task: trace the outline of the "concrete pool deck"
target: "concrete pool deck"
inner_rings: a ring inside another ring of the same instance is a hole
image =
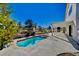
[[[78,52],[78,50],[73,47],[71,43],[70,44],[64,34],[60,33],[59,32],[58,37],[60,34],[60,37],[64,37],[62,38],[67,40],[68,41],[64,41],[54,36],[51,36],[47,38],[48,39],[41,41],[43,42],[38,43],[37,45],[30,48],[26,48],[16,47],[17,46],[13,44],[13,45],[8,48],[4,48],[1,52],[0,50],[0,56],[56,56],[58,54],[66,52]]]

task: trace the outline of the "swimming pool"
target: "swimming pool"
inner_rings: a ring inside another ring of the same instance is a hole
[[[17,46],[22,47],[31,47],[37,44],[41,41],[45,39],[44,37],[36,36],[35,37],[29,38],[27,38],[27,39],[16,43]]]

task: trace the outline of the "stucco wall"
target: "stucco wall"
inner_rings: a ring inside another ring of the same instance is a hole
[[[76,8],[76,21],[77,27],[76,25],[78,31],[79,29],[79,3],[77,3]]]
[[[76,4],[67,4],[66,13],[65,17],[65,21],[74,21],[75,27],[76,25],[76,20],[75,22],[76,18]],[[72,7],[72,11],[70,15],[69,16],[69,12],[71,5]]]
[[[65,17],[65,21],[73,21],[74,25],[73,26],[73,31],[72,29],[73,33],[72,32],[73,36],[73,39],[77,41],[78,41],[77,36],[77,30],[78,25],[77,21],[79,20],[76,20],[76,17],[79,18],[77,15],[79,15],[75,13],[77,13],[76,9],[78,9],[77,6],[78,5],[74,3],[74,5],[72,2],[71,4],[67,4],[66,13]],[[69,12],[71,5],[72,7],[72,11],[70,15],[69,16]]]
[[[65,27],[66,29],[65,33],[68,35],[69,35],[69,25],[73,26],[72,27],[72,36],[74,36],[75,30],[74,32],[75,28],[73,21],[66,21],[68,22],[64,21],[66,22],[57,23],[53,24],[53,28],[61,27],[61,28]],[[55,28],[55,30],[56,30],[56,29]]]

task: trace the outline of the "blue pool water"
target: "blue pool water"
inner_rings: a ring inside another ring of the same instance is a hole
[[[17,46],[22,47],[31,47],[37,44],[41,41],[45,39],[45,38],[37,36],[35,37],[29,38],[27,39],[16,43]]]

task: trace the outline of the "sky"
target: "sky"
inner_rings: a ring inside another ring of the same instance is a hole
[[[29,19],[33,19],[31,20],[39,26],[46,27],[47,27],[51,24],[53,23],[60,22],[64,21],[66,8],[66,4],[64,3],[12,3],[11,5],[14,11],[13,12],[11,15],[12,18],[18,22],[21,22],[22,26],[23,25],[26,23],[24,22],[28,20]]]

